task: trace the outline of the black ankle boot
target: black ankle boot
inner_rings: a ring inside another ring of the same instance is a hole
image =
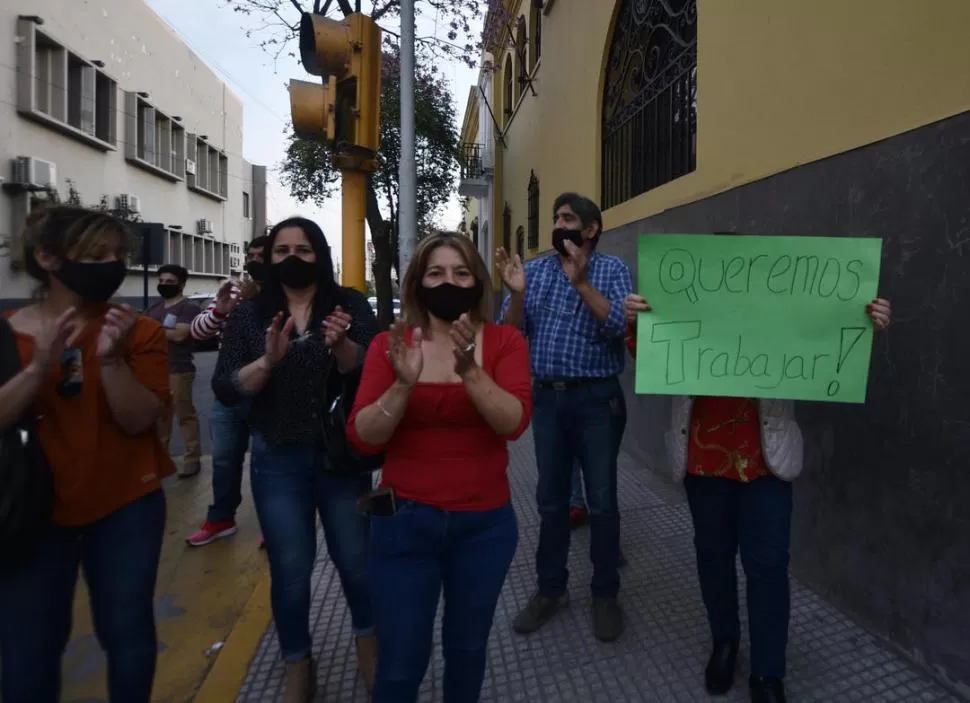
[[[728,692],[733,684],[739,641],[735,639],[715,639],[712,652],[705,671],[705,684],[707,692],[713,695],[722,695]]]
[[[786,703],[786,698],[783,683],[780,678],[771,678],[755,677],[749,677],[750,697],[751,703]]]

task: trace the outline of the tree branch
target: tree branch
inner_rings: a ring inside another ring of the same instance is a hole
[[[304,12],[304,10],[301,4],[301,3],[296,0],[290,0],[290,2],[297,11],[298,12],[302,15]]]

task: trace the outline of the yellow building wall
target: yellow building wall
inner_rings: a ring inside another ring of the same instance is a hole
[[[769,0],[698,0],[698,148],[697,171],[604,212],[605,228],[609,229],[806,163],[856,148],[970,109],[970,0],[934,0],[922,11],[909,0],[815,0],[808,2]],[[538,144],[541,157],[541,213],[545,219],[557,194],[570,189],[600,200],[601,111],[604,67],[617,0],[557,0],[543,17],[542,68],[536,79],[540,102]],[[541,249],[549,248],[549,226],[541,227]]]

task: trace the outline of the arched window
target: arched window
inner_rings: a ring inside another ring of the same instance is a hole
[[[516,253],[522,261],[525,259],[525,232],[523,227],[519,226],[516,231]]]
[[[602,208],[609,208],[691,172],[696,169],[697,94],[697,0],[621,0],[608,53],[604,86],[602,122]]]
[[[517,72],[517,78],[514,91],[515,95],[515,101],[517,102],[521,96],[528,79],[527,63],[528,59],[527,52],[528,52],[526,32],[526,22],[524,17],[520,16],[517,21],[516,26],[515,49]]]
[[[511,254],[511,211],[507,202],[506,201],[504,208],[502,218],[502,243],[506,253]]]
[[[538,62],[541,54],[541,32],[542,12],[535,2],[532,2],[530,12],[530,40],[529,44],[530,52],[530,72],[534,69]]]
[[[533,170],[530,176],[528,187],[528,216],[527,220],[528,236],[528,247],[531,251],[539,248],[539,182]]]
[[[470,229],[471,237],[476,249],[480,248],[479,247],[479,221],[477,216],[471,221]]]
[[[503,97],[504,103],[503,107],[506,126],[510,120],[514,106],[513,99],[513,67],[511,53],[506,58],[503,76],[504,84],[504,88]]]

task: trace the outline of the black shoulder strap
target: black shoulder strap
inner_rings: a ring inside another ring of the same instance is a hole
[[[21,369],[21,365],[15,337],[13,330],[5,316],[0,315],[0,384],[6,383],[11,378],[17,374]]]

